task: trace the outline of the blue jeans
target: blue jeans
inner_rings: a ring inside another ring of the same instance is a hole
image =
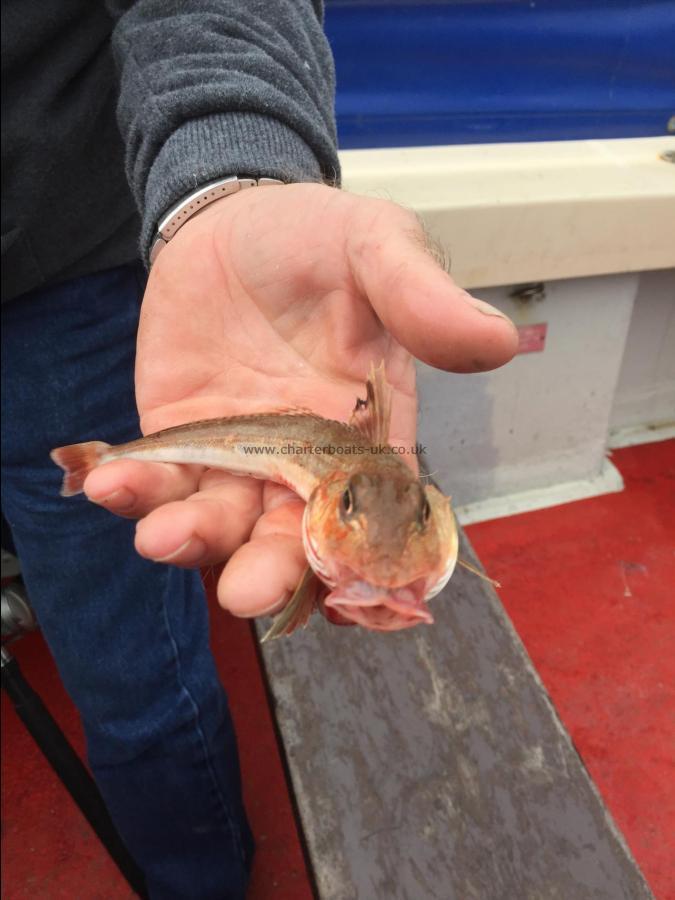
[[[145,276],[140,265],[129,265],[26,294],[2,308],[2,510],[12,532],[28,593],[65,685],[81,715],[87,740],[89,764],[120,833],[145,875],[152,900],[220,900],[244,897],[252,853],[252,839],[242,804],[237,750],[231,717],[209,647],[207,610],[199,573],[144,561],[133,550],[134,524],[90,504],[82,495],[66,499],[59,497],[61,473],[48,456],[53,447],[97,438],[116,444],[139,436],[133,381],[135,340]]]

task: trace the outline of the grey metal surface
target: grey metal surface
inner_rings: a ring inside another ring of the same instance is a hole
[[[590,780],[493,589],[461,569],[432,604],[435,625],[392,634],[369,633],[357,628],[336,628],[315,616],[307,630],[264,646],[263,654],[296,798],[321,900],[587,900],[636,900],[652,896]],[[473,557],[463,538],[461,553]],[[257,623],[261,635],[268,622]]]

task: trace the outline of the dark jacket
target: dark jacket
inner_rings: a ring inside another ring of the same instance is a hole
[[[291,181],[339,179],[333,107],[334,83],[332,59],[321,25],[321,8],[308,0],[142,0],[136,3],[95,2],[91,0],[2,0],[2,212],[3,302],[38,286],[118,265],[145,254],[161,215],[194,187],[227,175],[269,176]]]

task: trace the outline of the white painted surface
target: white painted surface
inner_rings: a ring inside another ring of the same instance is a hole
[[[468,515],[504,514],[496,510],[533,508],[619,488],[616,472],[604,462],[610,424],[617,435],[631,429],[634,437],[656,422],[663,425],[675,404],[675,317],[672,299],[675,274],[675,166],[661,157],[675,147],[675,137],[601,141],[578,141],[346,151],[341,154],[345,187],[353,192],[393,200],[415,210],[449,255],[454,280],[509,314],[519,326],[547,325],[545,350],[522,355],[498,372],[468,376],[448,375],[420,365],[421,436],[440,485]],[[545,299],[521,301],[509,296],[514,285],[545,281]]]
[[[634,139],[378,149],[341,152],[344,187],[356,193],[390,199],[418,211],[431,231],[449,251],[453,278],[464,287],[479,287],[610,273],[641,271],[675,266],[675,165],[663,160],[662,154],[675,148],[673,136]]]
[[[608,445],[610,449],[619,449],[619,448],[663,441],[675,438],[675,424],[671,425],[649,426],[638,426],[618,429],[610,431]]]
[[[640,441],[640,437],[675,423],[675,269],[641,273],[610,421],[610,444],[618,447],[617,440],[626,445],[632,433],[635,439],[633,443]],[[675,245],[675,233],[671,237]]]
[[[495,372],[472,375],[451,375],[420,365],[417,372],[420,395],[420,440],[426,447],[434,476],[445,491],[453,496],[454,507],[572,482],[598,479],[603,467],[609,418],[638,281],[636,274],[626,274],[546,283],[544,299],[521,302],[509,297],[507,288],[486,289],[479,295],[511,316],[518,325],[548,322],[548,333],[544,352],[524,354]]]
[[[624,485],[621,474],[608,459],[603,459],[599,474],[591,478],[577,481],[567,481],[541,488],[537,488],[508,495],[475,502],[455,509],[456,516],[461,525],[466,525],[558,505],[622,490]]]

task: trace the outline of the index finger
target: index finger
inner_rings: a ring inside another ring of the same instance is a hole
[[[83,487],[88,499],[116,514],[131,518],[141,518],[159,506],[177,500],[185,499],[197,490],[200,478],[204,470],[204,466],[143,461],[122,459],[112,461],[96,468],[87,476]]]

